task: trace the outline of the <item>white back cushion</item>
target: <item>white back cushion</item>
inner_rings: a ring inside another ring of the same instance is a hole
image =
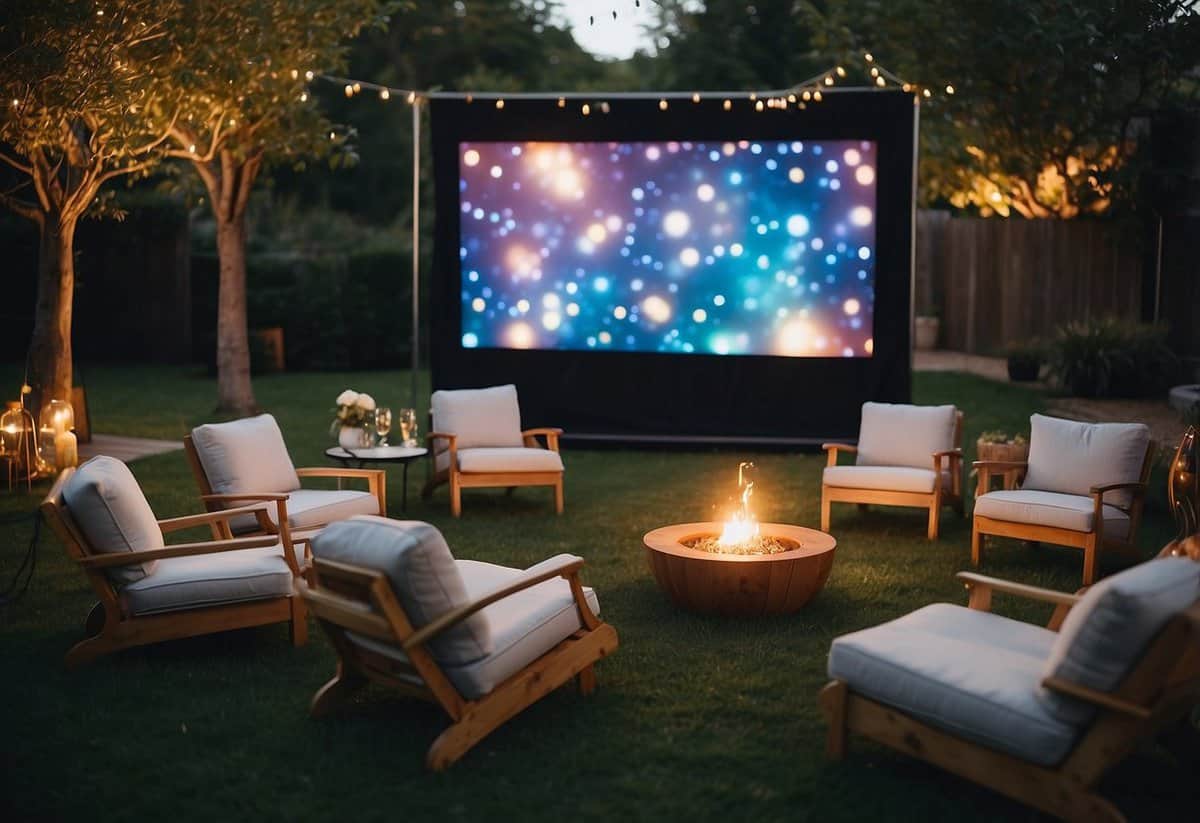
[[[1030,450],[1027,475],[1022,488],[1086,496],[1093,485],[1138,481],[1149,441],[1149,427],[1139,423],[1114,423],[1092,424],[1033,414],[1031,418]],[[1129,505],[1132,498],[1130,491],[1116,491],[1105,494],[1105,502],[1124,507]]]
[[[856,463],[862,465],[908,466],[933,470],[933,452],[955,448],[956,407],[952,405],[928,406],[866,402],[863,407]]]
[[[137,481],[124,463],[112,457],[97,456],[80,465],[68,480],[63,489],[63,499],[70,514],[89,544],[91,550],[98,553],[125,552],[157,549],[164,547],[164,539],[155,517]],[[113,568],[107,573],[114,583],[128,583],[140,580],[154,572],[157,561]]]
[[[1167,557],[1146,562],[1104,580],[1090,588],[1068,614],[1046,661],[1045,676],[1054,676],[1104,692],[1115,689],[1144,653],[1150,642],[1174,614],[1188,608],[1200,598],[1200,563],[1185,557]],[[1042,689],[1041,699],[1059,716],[1069,720],[1090,714],[1088,706]]]
[[[272,415],[264,414],[223,423],[201,425],[192,430],[192,440],[214,493],[227,494],[262,492],[267,493],[286,493],[300,488],[300,483],[277,423]]]
[[[375,516],[361,515],[326,526],[311,542],[314,557],[342,562],[381,571],[388,577],[399,601],[413,625],[418,628],[454,609],[468,603],[467,591],[457,565],[441,533],[431,524],[418,521],[397,521]],[[492,652],[492,638],[487,619],[481,611],[441,634],[430,642],[431,652],[440,663],[450,666],[462,665],[481,659]]]
[[[515,385],[508,384],[484,389],[452,390],[440,390],[433,393],[431,406],[434,431],[457,435],[456,448],[463,449],[482,447],[519,447],[523,445],[518,397]]]

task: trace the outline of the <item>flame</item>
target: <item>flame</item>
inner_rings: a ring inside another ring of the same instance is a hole
[[[724,523],[722,532],[717,542],[723,546],[733,546],[743,544],[757,537],[760,533],[759,524],[750,507],[750,500],[753,494],[754,482],[750,477],[754,469],[754,464],[750,462],[739,463],[738,482],[740,494],[739,506],[730,519]]]

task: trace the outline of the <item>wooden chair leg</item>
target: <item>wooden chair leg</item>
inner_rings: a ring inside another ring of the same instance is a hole
[[[1095,581],[1097,553],[1097,548],[1095,535],[1092,535],[1088,543],[1083,549],[1084,553],[1083,574],[1082,582],[1084,586],[1091,585]]]
[[[846,712],[847,685],[840,681],[834,681],[826,686],[819,695],[819,700],[829,724],[826,745],[826,757],[832,760],[840,760],[845,756],[847,745]]]
[[[560,477],[554,485],[554,496],[555,510],[557,514],[562,514],[564,510],[564,502],[563,481],[560,475]]]
[[[461,500],[461,488],[456,476],[452,476],[450,482],[450,495],[451,513],[453,517],[460,517],[462,509]]]
[[[481,725],[486,722],[480,717],[467,714],[442,732],[431,746],[426,755],[426,766],[432,771],[443,771],[460,759],[472,748],[495,729],[496,725]]]
[[[831,502],[826,495],[823,488],[821,503],[820,524],[820,531],[828,533],[830,528],[831,512]]]
[[[321,687],[314,696],[310,705],[310,716],[314,718],[322,717],[335,709],[356,691],[365,686],[366,680],[356,673],[348,671],[339,659],[335,676]]]
[[[590,695],[595,689],[596,685],[596,677],[593,665],[589,665],[581,670],[577,676],[578,683],[580,694],[584,696]]]
[[[294,647],[299,647],[305,645],[308,639],[307,612],[302,598],[295,594],[291,599],[291,617],[289,628],[291,641]]]
[[[983,536],[979,530],[977,525],[973,525],[971,547],[971,558],[972,566],[978,566],[981,558],[981,549],[983,540]]]
[[[940,504],[935,498],[929,509],[927,534],[928,540],[937,540],[939,536]]]

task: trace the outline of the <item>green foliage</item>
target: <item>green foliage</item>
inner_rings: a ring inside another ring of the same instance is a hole
[[[841,4],[809,4],[817,48],[827,58],[862,66],[862,52],[871,51],[881,64],[907,78],[939,92],[922,106],[921,196],[924,203],[949,202],[985,213],[1014,211],[1028,217],[1070,216],[1105,210],[1110,202],[1131,206],[1138,168],[1134,142],[1136,121],[1158,108],[1183,85],[1197,86],[1188,76],[1200,62],[1200,12],[1190,0],[1136,0],[1114,4],[1103,0],[1063,3],[1046,0],[999,0],[983,3],[966,0],[932,3],[921,0],[856,0]],[[952,97],[940,93],[947,82],[957,89]]]
[[[1062,328],[1052,343],[1050,351],[1051,370],[1063,387],[1076,397],[1142,397],[1162,392],[1179,376],[1181,362],[1167,344],[1167,327],[1160,325],[1138,324],[1109,318],[1072,323]]]
[[[176,0],[109,0],[103,4],[86,0],[8,0],[0,26],[0,157],[7,165],[7,175],[0,175],[0,203],[39,223],[50,217],[66,227],[88,211],[103,212],[110,201],[98,196],[102,185],[117,176],[145,174],[160,158],[165,131],[177,108],[155,79],[170,72],[177,56],[165,45],[165,21],[181,8]]]
[[[287,369],[292,370],[335,370],[377,368],[406,362],[411,349],[411,291],[408,276],[411,264],[407,245],[308,255],[289,253],[250,254],[247,260],[247,312],[251,329],[283,327]],[[212,324],[216,314],[218,260],[214,254],[197,254],[192,257],[194,323],[202,357],[211,359],[215,337]]]

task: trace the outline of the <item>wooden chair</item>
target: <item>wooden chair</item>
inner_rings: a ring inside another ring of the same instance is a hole
[[[469,561],[454,561],[436,529],[427,524],[362,517],[330,526],[313,540],[314,575],[301,589],[309,607],[331,639],[339,657],[335,676],[315,693],[310,711],[313,718],[326,714],[367,683],[376,682],[439,705],[453,721],[427,751],[426,766],[433,770],[446,769],[496,728],[574,677],[585,696],[595,688],[594,664],[618,648],[617,631],[596,616],[596,596],[579,581],[583,559],[563,554],[523,571]],[[439,604],[421,603],[423,586],[412,581],[420,571],[439,566],[445,590],[453,595]],[[473,641],[465,632],[482,637],[484,656],[470,663],[451,666],[451,659]],[[420,569],[400,572],[406,553],[423,552]],[[495,621],[495,609],[508,610],[508,618]]]
[[[305,536],[331,522],[361,514],[386,515],[386,474],[383,470],[330,467],[297,468],[293,465],[277,423],[270,414],[223,423],[198,426],[184,438],[185,453],[205,506],[211,513],[249,502],[287,502],[291,529]],[[266,525],[245,516],[212,524],[214,539],[226,539],[234,535],[279,534],[278,524],[268,518]],[[338,481],[338,490],[302,489],[301,478],[332,478]],[[340,485],[344,479],[367,480],[368,491],[343,490]]]
[[[1166,617],[1128,656],[1129,668],[1107,688],[1097,688],[1063,673],[1070,670],[1052,656],[1041,676],[1035,668],[1028,686],[1040,692],[1035,698],[1077,719],[1075,735],[1062,738],[1062,753],[1041,762],[982,742],[969,708],[963,717],[949,718],[863,693],[874,689],[837,676],[821,691],[819,702],[829,722],[826,754],[837,761],[845,756],[850,731],[984,786],[1054,816],[1071,821],[1124,821],[1121,811],[1094,790],[1105,774],[1141,744],[1188,716],[1200,696],[1200,596],[1195,560],[1172,558],[1168,562],[1189,564],[1190,603],[1169,608]],[[1048,630],[1001,618],[993,620],[1009,637],[995,653],[997,678],[1006,677],[1003,659],[1013,659],[1012,649],[1040,644],[1053,650],[1088,617],[1067,612],[1095,605],[1095,590],[1123,575],[1113,576],[1082,597],[967,573],[958,574],[970,593],[968,609],[940,603],[945,610],[957,610],[944,622],[972,626],[988,617],[993,593],[1004,593],[1057,606]],[[867,649],[868,634],[912,621],[926,609],[896,621],[842,638]],[[963,666],[954,660],[955,646],[941,662],[941,672]],[[852,658],[844,656],[840,665],[831,649],[830,673]],[[1020,715],[1009,715],[1000,722],[1020,726]],[[893,668],[888,677],[904,677]],[[958,613],[978,616],[965,621]],[[974,710],[988,699],[981,695]],[[1080,642],[1077,630],[1070,642]],[[1107,642],[1101,633],[1096,643]],[[1170,575],[1184,567],[1168,569]]]
[[[436,487],[444,483],[449,483],[452,516],[461,517],[461,493],[464,488],[505,487],[510,493],[518,486],[549,486],[553,488],[556,513],[562,514],[564,507],[563,479],[564,469],[559,452],[560,428],[520,429],[520,414],[515,386],[507,385],[477,390],[438,391],[433,394],[431,416],[433,430],[427,436],[430,461],[429,477],[421,495],[428,498]],[[537,440],[544,437],[545,447]]]
[[[286,524],[284,502],[278,501],[280,534],[203,542],[164,545],[162,534],[225,522],[236,516],[248,516],[269,524],[265,503],[156,521],[127,466],[111,458],[95,458],[77,469],[63,469],[40,507],[42,515],[88,579],[99,600],[85,619],[86,638],[69,650],[64,661],[69,669],[78,667],[106,654],[131,647],[240,628],[287,622],[294,645],[302,645],[307,639],[304,604],[291,583],[301,572]],[[98,544],[86,536],[99,530],[68,503],[64,491],[71,485],[76,472],[94,472],[99,468],[107,471],[103,481],[109,494],[125,496],[113,510],[120,519],[137,521],[122,530],[127,537],[149,531],[142,543],[155,548],[131,549],[129,545]],[[199,596],[188,595],[185,574],[179,574],[179,559],[190,559],[188,565],[227,568],[230,560],[255,583],[251,590],[244,591],[237,580],[227,582],[229,602],[212,602],[213,591],[210,587]],[[170,594],[152,597],[143,584],[167,574],[174,583]],[[258,549],[253,558],[229,554],[248,549]],[[130,587],[139,587],[138,598],[130,597]],[[148,564],[155,564],[148,575],[144,573]]]
[[[983,494],[975,500],[972,536],[972,565],[979,566],[985,536],[991,535],[1072,547],[1083,550],[1083,585],[1095,582],[1098,552],[1108,550],[1139,558],[1135,542],[1143,511],[1146,489],[1156,452],[1147,427],[1141,424],[1091,424],[1033,415],[1029,461],[975,461]],[[991,490],[996,478],[1002,479],[1002,491]],[[1090,443],[1090,455],[1079,445]],[[1025,479],[1018,488],[1016,479],[1023,474]]]
[[[941,507],[949,505],[963,515],[962,440],[964,415],[950,406],[926,407],[895,404],[865,403],[863,409],[863,419],[858,446],[838,443],[822,444],[828,456],[822,479],[821,530],[829,533],[832,503],[856,503],[864,510],[868,504],[923,508],[928,509],[927,537],[931,540],[939,538]],[[857,455],[857,465],[839,467],[838,458],[841,453]]]

